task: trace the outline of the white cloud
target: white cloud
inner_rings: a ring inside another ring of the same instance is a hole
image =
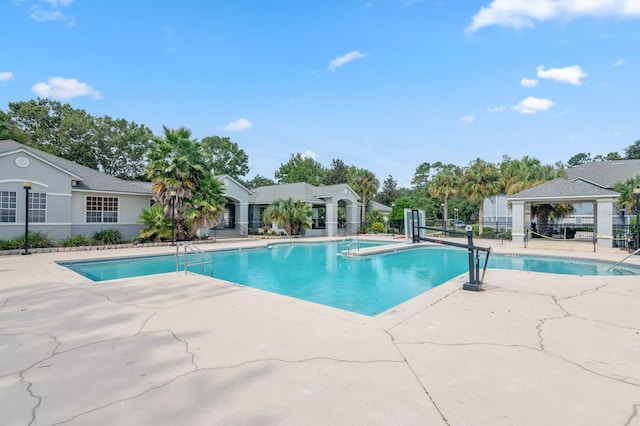
[[[314,160],[318,158],[318,155],[314,152],[311,150],[308,149],[303,153],[300,155],[304,158],[309,158],[314,159]]]
[[[338,68],[346,64],[347,63],[359,58],[364,58],[368,55],[362,53],[358,51],[353,51],[331,61],[328,67],[328,71],[334,71]]]
[[[523,114],[534,114],[541,111],[544,111],[550,108],[554,105],[554,102],[548,99],[543,98],[527,97],[518,104],[512,107],[512,109],[519,112]]]
[[[619,67],[627,64],[627,62],[623,60],[619,59],[612,65],[615,67]]]
[[[102,98],[99,92],[86,83],[80,82],[76,79],[59,77],[51,77],[47,83],[41,82],[36,84],[31,88],[34,93],[41,97],[67,100],[70,99],[81,96],[90,96],[94,99],[100,99]]]
[[[537,67],[537,75],[539,78],[555,80],[555,81],[568,83],[576,85],[581,85],[582,83],[581,79],[586,77],[589,75],[583,71],[580,66],[574,64],[574,66],[562,68],[551,68],[545,71],[544,66]]]
[[[45,5],[36,4],[30,8],[30,17],[38,22],[64,21],[68,21],[68,26],[74,26],[76,21],[72,18],[69,18],[58,9],[70,6],[73,2],[73,0],[41,0],[38,2]]]
[[[526,87],[533,87],[537,86],[538,82],[538,80],[526,78],[522,78],[520,82],[521,86]]]
[[[474,122],[475,121],[475,117],[472,115],[468,115],[464,116],[461,116],[460,119],[463,123],[468,124],[470,124]]]
[[[498,107],[491,107],[487,109],[488,112],[493,113],[497,113],[502,112],[505,110],[505,106],[500,106]]]
[[[481,28],[496,25],[518,29],[525,28],[533,28],[535,23],[555,19],[563,19],[568,20],[588,16],[613,16],[627,18],[640,18],[640,2],[636,0],[494,0],[487,6],[482,8],[472,19],[472,23],[467,27],[467,31],[474,32]]]
[[[40,0],[41,2],[50,4],[53,7],[66,7],[72,4],[74,0]]]
[[[67,16],[58,11],[48,10],[44,10],[38,7],[37,7],[32,10],[30,17],[37,22],[48,22],[52,21],[65,20]]]
[[[229,123],[225,126],[225,130],[231,132],[241,131],[249,129],[252,127],[252,123],[248,120],[244,118],[242,118],[235,121],[233,121]]]
[[[13,73],[11,72],[0,72],[0,82],[2,82],[10,80],[13,78]]]

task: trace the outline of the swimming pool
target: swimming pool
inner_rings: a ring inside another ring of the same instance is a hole
[[[252,287],[371,316],[378,314],[466,272],[468,267],[468,258],[465,250],[436,247],[424,247],[357,258],[346,258],[339,255],[345,248],[340,242],[327,243],[303,243],[274,245],[267,248],[243,249],[209,252],[213,258],[213,277]],[[564,258],[493,255],[489,259],[489,268],[497,268],[577,275],[603,275],[640,274],[640,269],[624,265],[607,272],[611,264]],[[101,281],[176,271],[175,255],[158,256],[75,262],[64,262],[60,264],[94,281]],[[191,272],[201,273],[201,266],[190,267]],[[362,242],[361,247],[374,245]],[[210,274],[208,267],[204,273]]]

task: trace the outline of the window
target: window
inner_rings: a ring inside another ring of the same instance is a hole
[[[86,199],[86,223],[118,223],[118,198],[114,197],[108,197],[88,196]]]
[[[29,193],[29,222],[46,222],[46,202],[47,200],[46,193]]]
[[[0,223],[16,223],[16,191],[0,191]]]

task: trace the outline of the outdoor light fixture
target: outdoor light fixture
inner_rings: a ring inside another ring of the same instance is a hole
[[[30,255],[31,253],[29,250],[28,235],[29,213],[29,192],[31,188],[32,184],[30,181],[23,182],[23,187],[25,191],[25,224],[24,247],[24,251],[20,254],[25,255]]]
[[[171,245],[176,245],[175,240],[175,206],[176,198],[177,194],[175,190],[171,190],[170,193],[171,200],[172,216],[172,232]]]
[[[635,248],[637,251],[640,247],[640,213],[639,215],[640,209],[640,186],[634,188],[633,193],[635,197],[635,204],[636,226],[636,233],[635,231],[636,236],[635,241],[636,241]]]

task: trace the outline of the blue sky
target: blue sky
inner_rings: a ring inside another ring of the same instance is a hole
[[[516,159],[528,154],[549,165],[584,151],[593,155],[620,152],[640,138],[638,127],[640,120],[640,0],[481,0],[273,1],[261,0],[165,1],[6,0],[1,3],[3,53],[0,57],[0,109],[7,111],[8,103],[43,97],[59,100],[98,116],[107,115],[144,124],[160,135],[163,126],[190,128],[197,139],[214,135],[228,136],[249,154],[250,178],[258,174],[273,178],[273,172],[294,153],[304,153],[328,167],[334,158],[373,171],[381,182],[392,174],[401,186],[408,186],[418,164],[440,161],[463,166],[477,158],[498,163],[504,154]]]

